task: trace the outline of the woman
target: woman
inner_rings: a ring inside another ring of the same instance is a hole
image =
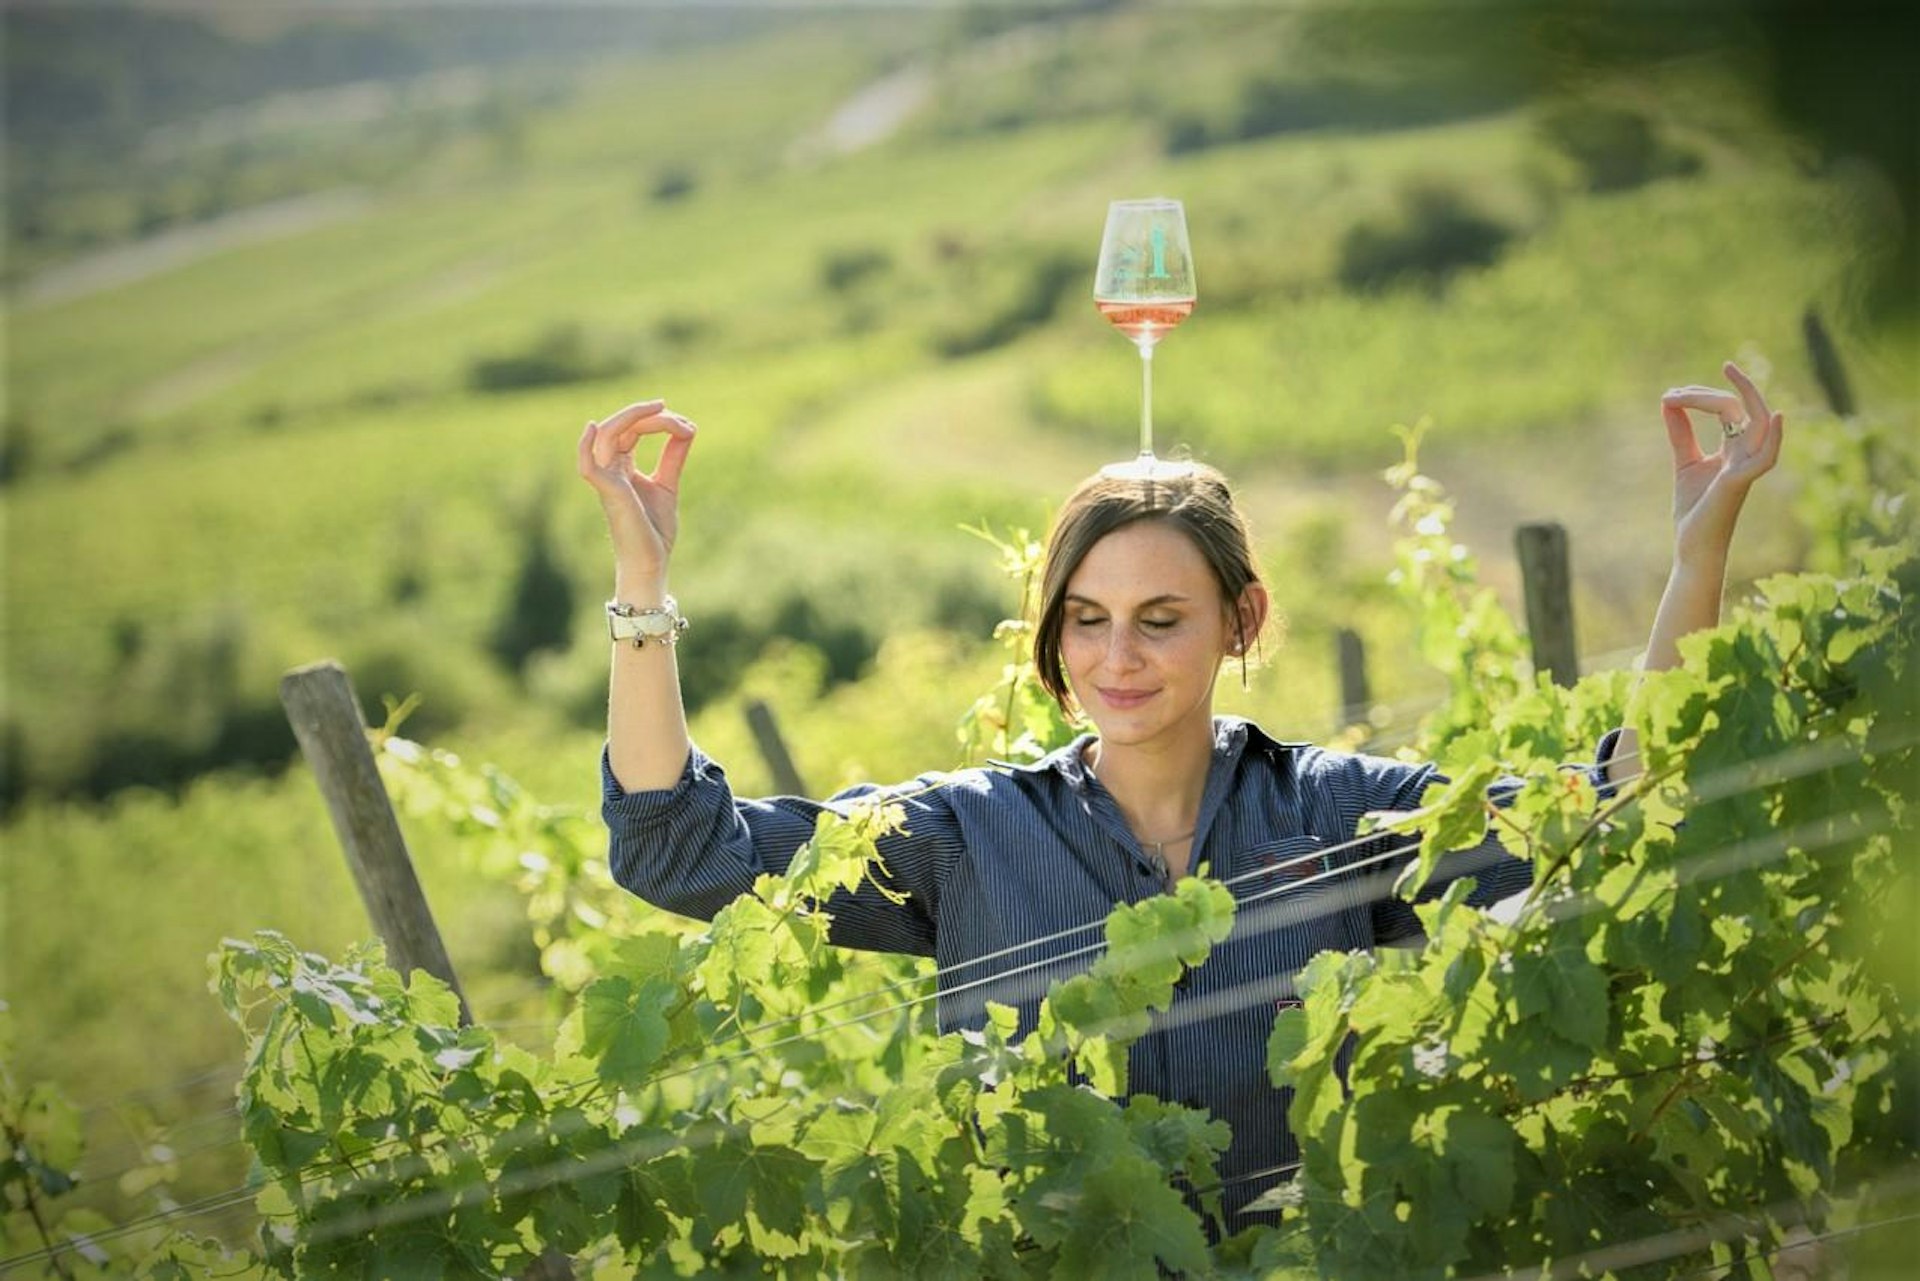
[[[1381,861],[1381,843],[1347,848],[1363,813],[1415,808],[1434,770],[1275,740],[1250,721],[1213,716],[1213,686],[1223,662],[1247,653],[1267,621],[1270,602],[1224,480],[1210,469],[1159,483],[1092,478],[1069,498],[1051,535],[1035,642],[1040,681],[1094,729],[1035,765],[926,775],[898,789],[857,788],[826,801],[735,798],[720,767],[689,742],[674,658],[680,620],[667,588],[679,483],[696,428],[657,399],[630,406],[582,431],[577,466],[601,499],[617,557],[609,737],[602,759],[603,806],[617,880],[652,904],[707,920],[767,871],[783,871],[822,811],[884,790],[906,809],[905,829],[880,843],[898,901],[870,885],[831,901],[833,940],[849,946],[935,956],[941,970],[941,1029],[980,1025],[987,999],[1019,1007],[1026,1031],[1047,984],[1074,969],[1044,962],[1085,945],[1086,934],[1054,939],[1201,868],[1252,896],[1287,879],[1306,881],[1299,892],[1266,897],[1241,910],[1233,935],[1182,980],[1174,1007],[1130,1052],[1130,1087],[1207,1110],[1232,1126],[1232,1144],[1220,1163],[1229,1215],[1263,1189],[1253,1173],[1296,1159],[1282,1094],[1267,1083],[1263,1059],[1275,1003],[1293,999],[1288,977],[1320,949],[1372,947],[1416,932],[1411,908],[1387,891],[1401,860]],[[1776,461],[1783,425],[1748,378],[1729,363],[1733,393],[1697,386],[1668,391],[1661,403],[1675,458],[1675,559],[1644,660],[1650,669],[1674,665],[1680,636],[1716,623],[1731,536],[1748,487]],[[1485,905],[1527,886],[1532,869],[1490,841],[1449,861],[1437,883],[1471,871],[1479,880],[1472,902]],[[1722,447],[1703,456],[1687,412],[1715,414],[1723,425]],[[643,475],[630,457],[640,438],[667,437],[656,470]],[[1597,768],[1634,750],[1629,733],[1602,743]]]

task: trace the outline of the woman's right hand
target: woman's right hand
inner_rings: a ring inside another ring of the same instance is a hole
[[[678,482],[697,429],[692,421],[667,410],[664,401],[655,399],[632,404],[599,422],[588,421],[578,444],[578,470],[600,498],[607,519],[620,577],[641,584],[657,584],[664,590],[668,561],[677,534]],[[641,436],[664,433],[668,438],[652,474],[643,474],[634,464],[632,454]]]

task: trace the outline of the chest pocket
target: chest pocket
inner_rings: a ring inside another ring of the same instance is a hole
[[[1306,881],[1328,871],[1329,866],[1325,853],[1328,843],[1315,836],[1300,835],[1257,844],[1242,855],[1238,872],[1243,878],[1234,887],[1242,898],[1277,890],[1280,885]]]
[[[1289,952],[1301,952],[1295,964],[1321,949],[1367,947],[1372,940],[1364,905],[1353,902],[1352,879],[1338,874],[1327,856],[1330,843],[1316,836],[1300,835],[1264,842],[1245,850],[1238,861],[1236,882],[1232,887],[1250,932],[1283,935]]]

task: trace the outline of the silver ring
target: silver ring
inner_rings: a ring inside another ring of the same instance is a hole
[[[1722,427],[1724,436],[1729,439],[1744,434],[1750,425],[1749,420],[1743,418],[1738,422],[1722,418]]]

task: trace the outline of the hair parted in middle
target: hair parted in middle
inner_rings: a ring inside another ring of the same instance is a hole
[[[1201,553],[1215,577],[1244,661],[1258,637],[1243,631],[1236,605],[1247,587],[1260,581],[1249,527],[1238,510],[1224,475],[1214,468],[1194,463],[1190,472],[1167,478],[1143,479],[1095,475],[1082,482],[1069,497],[1055,521],[1047,545],[1034,638],[1034,660],[1039,682],[1064,710],[1072,713],[1072,698],[1061,646],[1068,584],[1084,558],[1101,539],[1119,529],[1141,521],[1164,521],[1185,533]]]

